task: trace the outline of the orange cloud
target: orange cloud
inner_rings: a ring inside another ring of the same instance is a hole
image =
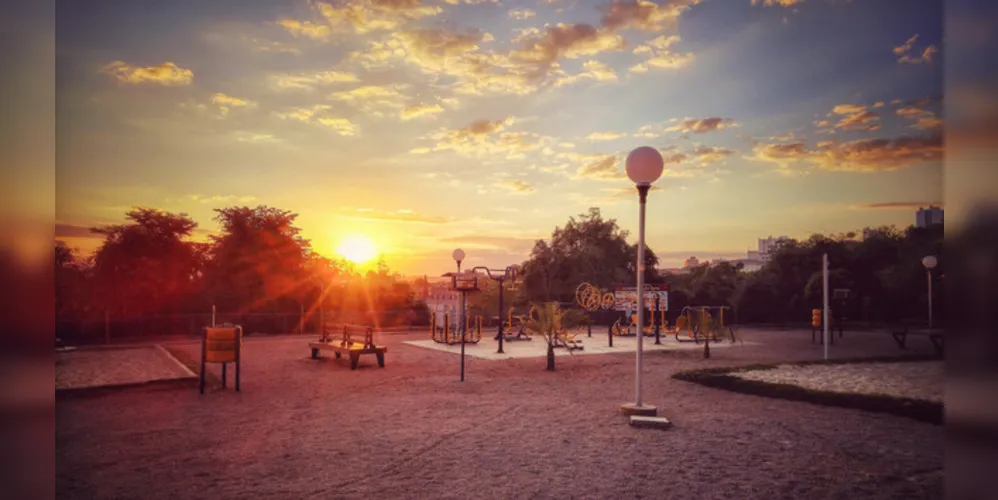
[[[766,7],[776,6],[785,7],[790,7],[804,3],[805,0],[751,0],[751,5],[755,6],[758,5],[762,5]]]
[[[331,106],[327,105],[315,105],[309,108],[298,107],[283,113],[276,114],[279,118],[317,125],[331,129],[340,135],[345,136],[352,136],[356,135],[358,131],[358,127],[347,119],[338,117],[330,116]]]
[[[593,142],[610,141],[618,139],[626,136],[626,134],[615,132],[593,132],[586,136],[586,139]]]
[[[855,209],[903,209],[907,210],[920,208],[928,206],[942,206],[942,202],[936,201],[934,202],[890,202],[872,203],[854,206]]]
[[[417,118],[431,116],[443,112],[444,110],[440,105],[436,104],[430,105],[414,105],[403,108],[400,112],[400,117],[404,120],[409,120]]]
[[[681,68],[686,66],[693,61],[695,57],[692,53],[682,53],[672,52],[671,47],[682,39],[677,35],[670,36],[662,35],[647,42],[634,49],[633,54],[650,54],[649,58],[642,62],[629,68],[631,72],[642,73],[647,72],[650,67],[673,69]]]
[[[809,149],[803,143],[783,144],[757,144],[753,149],[752,159],[775,163],[785,170],[789,169],[792,164],[812,165],[824,170],[836,171],[869,172],[898,170],[928,161],[941,161],[943,152],[942,135],[938,132],[923,136],[904,136],[891,139],[865,139],[846,142],[830,141],[823,141],[814,149]]]
[[[497,184],[499,186],[505,188],[518,194],[529,194],[535,191],[535,187],[526,182],[521,180],[513,180],[511,181],[504,181]]]
[[[296,37],[300,36],[316,40],[326,40],[331,34],[330,26],[318,24],[308,21],[300,21],[293,19],[282,19],[277,22],[291,34]]]
[[[903,44],[894,48],[893,51],[894,54],[899,56],[908,52],[912,48],[914,44],[917,40],[920,35],[916,34],[911,37]]]
[[[871,131],[878,130],[882,127],[874,122],[880,121],[879,115],[869,110],[863,105],[845,104],[847,105],[837,105],[832,110],[832,114],[844,115],[833,127],[846,130],[862,130]]]
[[[617,155],[595,155],[600,158],[596,161],[582,166],[578,168],[577,173],[578,178],[584,178],[602,180],[617,180],[626,178],[626,174],[617,167],[618,160]]]
[[[644,31],[655,32],[673,27],[681,14],[692,6],[700,3],[700,0],[667,0],[660,4],[645,0],[627,1],[614,0],[609,6],[604,8],[604,14],[601,20],[601,26],[609,30],[636,29]]]
[[[194,73],[189,69],[180,68],[174,62],[165,62],[155,66],[141,67],[133,66],[121,61],[114,61],[101,68],[101,72],[111,76],[121,83],[132,84],[142,84],[149,83],[167,86],[189,85],[193,79]]]
[[[555,66],[558,60],[563,57],[572,59],[587,55],[592,55],[607,51],[618,51],[626,46],[623,38],[609,30],[597,28],[587,24],[560,24],[546,27],[540,34],[528,37],[523,41],[520,49],[513,51],[510,55],[511,60],[531,67],[527,77],[536,79],[546,76]]]
[[[719,131],[729,127],[736,126],[735,122],[731,118],[712,117],[703,119],[687,118],[675,125],[667,128],[666,131],[677,131],[685,133],[691,133],[701,134],[714,131]]]
[[[327,2],[315,2],[314,7],[329,26],[336,28],[345,28],[358,34],[362,34],[374,31],[394,30],[410,22],[439,14],[443,10],[438,6],[425,5],[419,0],[346,0],[335,5]]]
[[[899,56],[898,63],[905,64],[912,64],[931,63],[934,55],[939,51],[934,45],[927,46],[919,56],[913,56],[909,53],[920,35],[916,34],[911,37],[903,44],[893,48],[894,55]]]
[[[309,90],[325,84],[346,83],[358,82],[359,78],[353,73],[337,71],[327,71],[309,75],[282,75],[274,78],[274,85],[280,90]]]
[[[615,72],[606,64],[599,61],[591,60],[583,63],[583,71],[575,75],[560,77],[555,83],[556,86],[560,86],[572,84],[580,82],[584,80],[590,80],[600,82],[615,82],[619,80]]]

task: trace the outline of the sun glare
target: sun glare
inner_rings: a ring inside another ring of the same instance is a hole
[[[374,242],[368,237],[364,235],[348,235],[342,239],[336,250],[341,256],[354,263],[361,264],[370,261],[376,257],[377,251]]]

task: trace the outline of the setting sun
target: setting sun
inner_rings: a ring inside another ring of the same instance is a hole
[[[348,235],[342,239],[336,250],[341,256],[354,263],[361,264],[370,261],[378,254],[375,245],[371,239],[364,235]]]

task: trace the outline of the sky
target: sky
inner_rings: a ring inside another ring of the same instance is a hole
[[[235,205],[271,205],[298,213],[298,225],[317,251],[331,257],[342,238],[359,234],[371,237],[391,268],[406,274],[437,274],[452,269],[451,250],[463,247],[467,264],[501,267],[525,260],[535,241],[594,205],[637,237],[637,195],[622,166],[627,153],[640,145],[660,150],[666,167],[648,198],[646,239],[665,267],[679,267],[685,258],[742,258],[762,237],[857,231],[867,226],[913,224],[917,207],[941,203],[943,101],[941,0],[661,0],[656,2],[461,0],[236,1],[172,2],[131,0],[56,4],[56,237],[86,252],[100,244],[85,228],[121,222],[133,205],[187,213],[200,224],[196,239],[218,230],[212,209]]]

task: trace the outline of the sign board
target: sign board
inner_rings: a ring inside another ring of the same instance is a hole
[[[637,311],[637,286],[617,286],[614,290],[614,309],[618,311]],[[645,285],[644,292],[645,309],[655,311],[655,298],[659,297],[659,310],[668,310],[668,285]]]
[[[461,273],[459,274],[453,274],[452,290],[464,292],[478,291],[478,276],[473,273]]]

